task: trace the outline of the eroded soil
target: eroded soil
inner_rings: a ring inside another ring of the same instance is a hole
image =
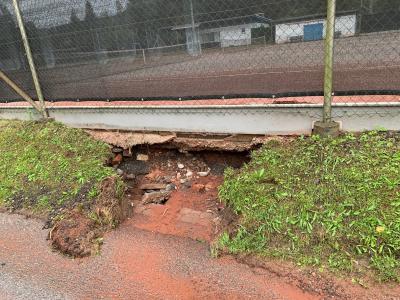
[[[169,150],[158,148],[148,148],[142,147],[134,150],[131,158],[127,159],[119,165],[125,178],[136,178],[127,181],[129,188],[127,194],[135,211],[131,222],[135,227],[146,230],[204,241],[211,242],[221,230],[226,221],[221,217],[226,209],[218,199],[218,187],[223,181],[223,172],[226,167],[241,167],[248,158],[247,153],[197,152],[192,153],[188,152],[182,153],[176,150]],[[145,161],[139,161],[134,158],[145,158]]]

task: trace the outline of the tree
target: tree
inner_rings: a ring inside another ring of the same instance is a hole
[[[83,32],[79,34],[82,39],[82,41],[80,44],[81,49],[85,52],[93,52],[98,46],[97,40],[98,36],[98,32],[93,32],[95,27],[96,27],[96,15],[94,11],[94,9],[90,1],[88,0],[87,0],[85,4],[85,16],[83,26],[83,28],[88,29]]]
[[[77,15],[75,10],[73,9],[72,9],[70,17],[70,22],[71,24],[75,24],[80,22],[80,20]]]
[[[85,21],[90,22],[91,22],[95,21],[96,17],[96,15],[94,11],[93,7],[90,1],[88,0],[87,0],[85,4]]]
[[[121,0],[116,0],[115,4],[116,8],[117,14],[121,14],[123,12],[124,8],[120,1]]]

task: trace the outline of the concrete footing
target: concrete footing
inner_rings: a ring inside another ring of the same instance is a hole
[[[322,137],[336,137],[339,135],[340,131],[340,124],[336,122],[333,121],[326,123],[320,121],[316,122],[315,122],[312,133],[315,135],[318,135]]]

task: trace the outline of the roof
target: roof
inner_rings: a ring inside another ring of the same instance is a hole
[[[221,19],[206,21],[200,23],[196,23],[194,27],[198,27],[202,29],[219,28],[234,26],[257,23],[258,24],[268,24],[272,22],[272,20],[266,17],[261,13],[257,14]],[[191,24],[185,24],[172,27],[172,30],[178,30],[190,28],[194,25]]]
[[[325,14],[314,14],[312,15],[300,16],[296,17],[286,18],[278,20],[274,20],[273,22],[274,24],[293,23],[301,21],[307,21],[317,19],[324,19],[328,16]],[[360,12],[357,10],[351,10],[349,11],[337,12],[336,15],[337,16],[356,15]]]
[[[193,24],[182,24],[184,25],[179,25],[172,27],[172,30],[180,30],[184,29],[191,28],[193,27]],[[196,23],[195,22],[194,27],[197,27],[196,28],[200,26],[200,23]]]

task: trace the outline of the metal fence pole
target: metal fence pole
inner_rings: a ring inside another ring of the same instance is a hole
[[[18,24],[21,34],[25,50],[32,75],[35,87],[36,92],[41,105],[43,115],[45,118],[49,117],[48,113],[46,109],[43,95],[38,77],[36,69],[31,50],[27,36],[18,1],[19,0],[13,0],[13,4]]]
[[[3,72],[0,69],[0,79],[2,80],[10,87],[19,95],[25,100],[33,106],[38,112],[42,113],[42,107],[36,102],[26,93],[14,82]]]
[[[325,70],[324,75],[324,97],[323,114],[323,118],[322,122],[317,122],[314,124],[313,133],[325,137],[329,136],[332,137],[337,136],[339,133],[340,125],[332,120],[332,109],[333,87],[333,67],[334,49],[335,27],[336,5],[336,0],[327,0],[327,16],[325,38],[324,61]]]
[[[327,16],[325,46],[325,53],[324,62],[325,66],[324,85],[324,100],[323,123],[330,123],[332,120],[332,103],[333,71],[333,62],[334,44],[335,24],[336,4],[336,0],[327,0]]]

